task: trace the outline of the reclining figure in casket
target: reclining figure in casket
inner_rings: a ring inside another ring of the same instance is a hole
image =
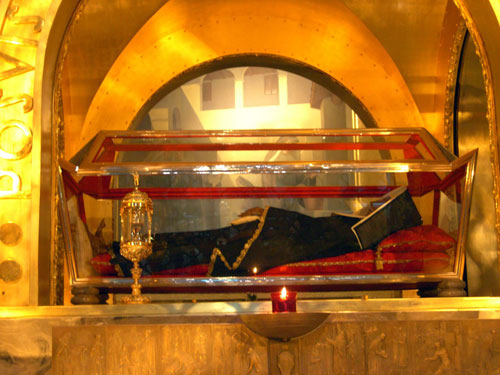
[[[378,208],[363,218],[335,214],[325,217],[315,218],[296,212],[273,207],[251,209],[242,214],[242,218],[230,226],[219,229],[189,232],[159,233],[154,235],[153,254],[141,264],[147,274],[179,274],[171,271],[180,270],[208,264],[208,276],[246,276],[260,274],[280,266],[292,263],[326,258],[337,257],[343,254],[361,252],[367,249],[374,249],[378,243],[392,233],[422,224],[422,219],[407,189],[396,189],[383,199]],[[126,275],[128,267],[125,260],[117,256],[116,260]]]

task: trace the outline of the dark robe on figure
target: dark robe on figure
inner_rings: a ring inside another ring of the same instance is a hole
[[[297,212],[271,207],[266,208],[260,219],[237,225],[211,230],[187,232],[161,233],[154,235],[152,255],[140,263],[146,274],[155,274],[165,270],[182,268],[202,264],[210,264],[209,276],[245,276],[257,274],[274,267],[290,263],[336,256],[371,248],[388,235],[396,231],[421,224],[422,220],[407,190],[397,198],[385,203],[381,207],[365,218],[337,215],[315,218]],[[123,258],[116,260],[127,274],[127,266],[123,267]]]

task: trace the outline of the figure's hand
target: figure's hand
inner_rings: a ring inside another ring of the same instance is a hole
[[[263,213],[263,208],[259,207],[253,207],[239,214],[239,217],[254,216],[261,216]]]

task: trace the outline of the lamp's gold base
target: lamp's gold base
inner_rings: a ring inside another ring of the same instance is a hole
[[[151,302],[151,298],[141,295],[141,286],[139,283],[139,279],[143,270],[138,266],[138,262],[134,260],[134,266],[131,270],[132,275],[134,282],[131,287],[132,287],[132,295],[123,297],[121,302],[125,304],[146,304]]]

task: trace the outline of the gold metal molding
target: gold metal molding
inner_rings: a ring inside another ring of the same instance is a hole
[[[52,144],[52,150],[53,160],[60,160],[64,155],[64,114],[62,98],[62,82],[64,63],[68,53],[68,49],[73,36],[72,31],[72,26],[81,16],[89,0],[81,0],[78,4],[68,24],[67,32],[64,35],[56,62],[56,68],[54,84],[52,94],[53,113],[52,120],[53,137]],[[62,305],[64,301],[64,243],[61,225],[61,218],[58,213],[53,216],[53,226],[54,234],[51,239],[50,300],[50,305]],[[59,207],[59,187],[57,183],[52,191],[53,207]],[[52,171],[53,181],[57,179],[56,176],[58,166],[52,162]]]
[[[449,64],[448,74],[447,76],[445,97],[444,120],[444,145],[448,150],[453,152],[454,126],[454,118],[455,102],[456,88],[462,48],[467,29],[465,22],[462,20],[455,34]]]
[[[499,173],[500,167],[497,122],[496,105],[491,67],[485,45],[478,28],[472,17],[471,13],[467,4],[467,0],[454,0],[461,13],[471,37],[477,50],[482,69],[486,92],[487,100],[487,119],[489,123],[490,145],[490,153],[491,167],[493,178],[493,194],[495,203],[496,219],[495,226],[497,234],[497,252],[500,256],[500,208]]]

